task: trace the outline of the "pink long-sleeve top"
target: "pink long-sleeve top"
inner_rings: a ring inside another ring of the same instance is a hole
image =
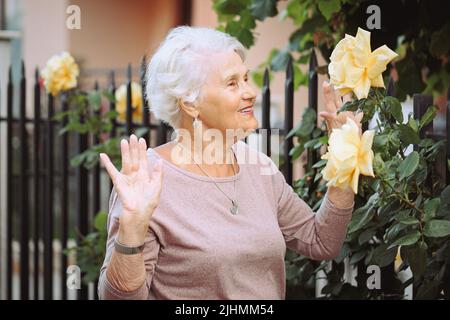
[[[113,241],[118,231],[120,214],[122,210],[121,203],[114,189],[110,192],[107,249],[99,280],[98,292],[101,299],[285,299],[285,257],[286,247],[316,260],[332,259],[339,254],[354,205],[346,208],[339,208],[330,201],[326,192],[319,209],[315,212],[296,194],[270,158],[250,147],[241,140],[232,146],[241,170],[234,176],[213,178],[220,188],[233,199],[234,195],[233,183],[235,183],[239,211],[235,216],[230,213],[231,201],[216,187],[211,178],[187,171],[163,159],[163,183],[159,204],[152,216],[143,253],[147,273],[146,282],[139,288],[131,292],[120,291],[109,282],[106,273],[111,255],[114,249]],[[162,158],[157,152],[148,148],[149,171],[157,159]]]

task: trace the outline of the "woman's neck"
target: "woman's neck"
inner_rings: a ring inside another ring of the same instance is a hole
[[[206,141],[202,139],[193,139],[180,135],[174,140],[175,148],[174,146],[175,157],[177,157],[177,161],[187,164],[193,164],[199,166],[211,176],[228,176],[236,174],[240,171],[232,146],[235,141],[218,141],[214,140],[210,141]]]

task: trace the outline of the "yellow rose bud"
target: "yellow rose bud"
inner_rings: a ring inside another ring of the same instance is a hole
[[[142,109],[142,90],[141,85],[133,81],[131,84],[132,98],[132,118],[134,122],[138,122],[142,121],[143,116]],[[117,89],[115,93],[116,103],[116,110],[119,114],[119,120],[126,121],[126,85],[124,84]]]
[[[328,69],[330,77],[330,81],[339,92],[343,95],[353,91],[358,99],[367,98],[370,87],[384,87],[384,83],[382,74],[386,69],[388,63],[398,56],[396,53],[384,45],[372,52],[370,42],[370,32],[358,28],[356,37],[348,35],[337,44],[331,55]]]
[[[361,174],[374,177],[372,163],[374,156],[372,149],[374,130],[368,130],[361,136],[357,125],[351,118],[347,118],[347,122],[338,129],[333,129],[329,139],[328,151],[320,158],[328,160],[326,166],[321,172],[324,179],[328,181],[327,186],[335,186],[344,189],[350,186],[357,195],[359,176]]]
[[[79,74],[79,68],[74,59],[68,52],[62,52],[61,54],[52,56],[48,61],[45,67],[41,73],[44,80],[44,85],[47,91],[53,95],[57,95],[59,92],[68,90],[77,87],[77,78]]]

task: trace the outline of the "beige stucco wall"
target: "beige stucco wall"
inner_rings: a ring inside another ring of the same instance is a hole
[[[112,67],[124,71],[125,67],[130,63],[137,68],[143,55],[151,52],[164,37],[168,29],[177,23],[178,0],[135,0],[131,1],[115,0],[74,0],[70,2],[77,5],[81,8],[82,16],[82,26],[80,30],[68,30],[70,52],[76,57],[83,69],[88,71],[92,77],[102,78]]]
[[[144,54],[152,52],[165,35],[168,29],[176,24],[179,20],[178,8],[180,0],[94,0],[35,0],[23,2],[23,54],[27,69],[27,79],[33,79],[34,69],[37,65],[41,70],[45,65],[46,61],[54,54],[67,50],[74,56],[82,69],[81,79],[84,86],[91,86],[94,79],[98,79],[101,86],[106,85],[108,72],[112,69],[116,70],[118,85],[123,81],[127,64],[131,62],[134,72],[134,78],[138,77],[137,71],[141,59]],[[72,4],[80,6],[81,16],[81,29],[70,30],[66,26],[66,20],[69,15],[66,11],[67,7]],[[33,81],[28,81],[27,88],[31,97]]]

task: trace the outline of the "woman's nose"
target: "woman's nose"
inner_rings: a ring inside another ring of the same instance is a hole
[[[253,100],[256,98],[256,90],[248,83],[246,83],[245,89],[243,93],[243,98],[246,100],[250,99]]]

